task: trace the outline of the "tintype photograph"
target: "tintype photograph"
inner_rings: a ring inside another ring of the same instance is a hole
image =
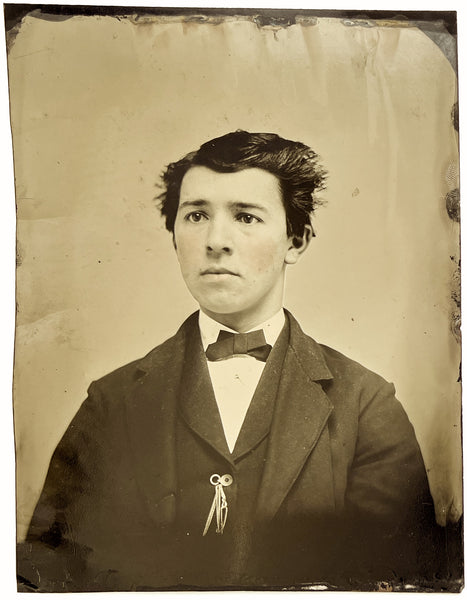
[[[456,12],[163,8],[5,4],[4,8],[17,220],[16,319],[14,381],[17,523],[17,579],[20,592],[91,592],[175,590],[316,590],[458,592],[463,589],[458,102]]]

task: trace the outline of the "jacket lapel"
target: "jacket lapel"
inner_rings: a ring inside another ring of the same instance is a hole
[[[271,429],[266,462],[257,503],[257,516],[262,521],[268,521],[274,517],[303,469],[306,461],[310,457],[307,469],[316,471],[316,476],[325,476],[327,488],[332,487],[329,441],[321,446],[316,455],[309,456],[315,448],[333,408],[332,404],[318,381],[332,379],[332,375],[326,364],[319,345],[303,333],[292,315],[287,312],[290,325],[290,343],[284,360],[282,376],[279,386]],[[321,501],[318,493],[317,502]],[[330,495],[333,490],[327,489]]]
[[[179,398],[180,413],[188,426],[202,439],[230,462],[232,458],[226,440],[218,407],[213,390],[206,359],[202,346],[198,324],[190,330],[187,337],[186,350],[186,358],[181,379]]]
[[[270,431],[274,408],[285,355],[289,344],[289,330],[288,319],[285,324],[269,356],[249,407],[236,444],[233,453],[233,457],[236,462],[254,448],[267,436]]]
[[[175,336],[156,348],[136,364],[134,382],[127,395],[126,408],[126,421],[128,433],[128,445],[136,481],[140,489],[144,503],[153,521],[164,526],[175,519],[175,496],[177,488],[175,438],[177,411],[177,401],[185,356],[186,340],[197,327],[197,312],[186,320]]]

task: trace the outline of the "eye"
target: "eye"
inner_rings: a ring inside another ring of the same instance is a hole
[[[186,220],[193,223],[198,223],[207,218],[205,214],[201,212],[197,211],[189,213],[185,216],[185,220]]]
[[[251,224],[261,222],[261,221],[262,220],[255,216],[248,213],[241,213],[236,216],[236,217],[239,222],[246,224]]]

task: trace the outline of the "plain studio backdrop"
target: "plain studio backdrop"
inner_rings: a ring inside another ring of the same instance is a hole
[[[287,27],[262,24],[248,16],[190,19],[183,16],[83,16],[42,18],[36,10],[10,31],[8,61],[16,185],[18,254],[15,368],[15,430],[17,449],[18,537],[23,537],[43,483],[51,453],[85,396],[89,382],[142,355],[174,333],[183,320],[197,307],[183,284],[170,238],[156,209],[157,182],[163,167],[209,139],[237,129],[272,132],[306,143],[318,152],[329,173],[327,190],[320,195],[327,205],[318,209],[314,223],[318,235],[298,265],[288,269],[285,303],[312,337],[341,351],[395,383],[398,396],[413,423],[424,457],[440,523],[458,520],[462,505],[459,345],[453,331],[460,227],[446,211],[446,197],[458,187],[458,139],[452,116],[457,97],[456,73],[439,46],[450,41],[447,32],[429,36],[409,21],[363,22],[332,18],[304,18]]]

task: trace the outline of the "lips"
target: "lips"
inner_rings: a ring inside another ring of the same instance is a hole
[[[206,269],[201,272],[201,275],[228,275],[239,276],[238,274],[228,269],[219,267],[211,267],[207,269]]]

